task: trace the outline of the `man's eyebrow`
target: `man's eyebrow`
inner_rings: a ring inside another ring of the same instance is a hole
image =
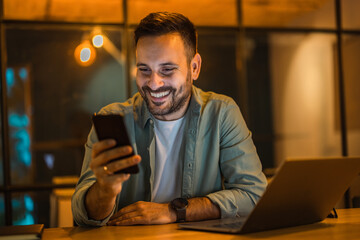
[[[162,66],[174,66],[178,67],[178,65],[172,62],[166,62],[159,65]]]
[[[137,63],[136,66],[139,67],[144,66],[148,66],[146,64],[142,63]]]
[[[166,63],[161,63],[160,66],[173,66],[178,67],[178,64],[176,64],[172,62],[164,62]],[[137,63],[136,66],[139,67],[145,67],[143,66],[147,67],[148,65],[144,63]]]

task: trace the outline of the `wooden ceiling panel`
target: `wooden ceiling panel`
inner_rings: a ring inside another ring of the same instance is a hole
[[[4,18],[6,19],[19,20],[27,19],[25,20],[43,20],[44,18],[47,1],[48,0],[35,0],[37,1],[31,0],[26,1],[20,0],[3,0],[4,8]]]
[[[35,20],[75,22],[123,23],[123,0],[3,0],[4,6],[4,18],[16,20]],[[334,0],[242,0],[242,16],[244,25],[252,27],[335,27],[334,6]],[[199,0],[195,1],[191,0],[127,0],[128,12],[128,22],[131,24],[136,24],[149,13],[159,11],[180,12],[188,17],[198,26],[238,26],[237,4],[237,0]]]
[[[243,19],[243,23],[245,26],[260,27],[329,27],[335,27],[335,19],[334,0],[242,0]]]
[[[199,0],[195,1],[191,0],[151,0],[153,1],[145,0],[128,0],[128,8],[129,24],[137,24],[143,17],[152,12],[164,11],[181,13],[188,17],[195,25],[206,26],[237,26],[237,19],[236,0]]]
[[[123,8],[122,1],[118,0],[57,0],[4,0],[4,19],[21,20],[47,20],[54,21],[77,22],[90,22],[113,23],[123,23]]]

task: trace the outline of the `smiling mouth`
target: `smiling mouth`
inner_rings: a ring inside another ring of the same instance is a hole
[[[155,98],[162,98],[168,96],[170,94],[170,90],[167,91],[159,92],[156,93],[149,91],[150,95]]]

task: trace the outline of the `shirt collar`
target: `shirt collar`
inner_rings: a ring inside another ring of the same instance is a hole
[[[152,115],[149,111],[145,101],[143,99],[139,93],[137,93],[138,97],[137,96],[137,101],[134,102],[134,118],[135,122],[139,121],[141,127],[144,128],[149,120],[152,119],[153,116]]]

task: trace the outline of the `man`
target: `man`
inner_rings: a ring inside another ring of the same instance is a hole
[[[114,103],[102,109],[99,114],[122,114],[133,146],[113,148],[116,143],[111,139],[98,142],[96,135],[92,129],[88,138],[81,176],[72,200],[73,217],[78,225],[100,226],[105,224],[113,225],[160,224],[184,221],[193,221],[248,214],[266,188],[266,180],[262,172],[261,165],[251,138],[251,134],[248,130],[238,107],[231,98],[210,92],[204,92],[194,86],[192,82],[198,78],[202,61],[197,49],[197,36],[193,24],[181,14],[161,12],[150,14],[141,21],[135,32],[136,60],[137,72],[136,81],[139,92],[124,103]],[[140,170],[139,174],[112,174],[135,164],[139,165]],[[129,157],[124,160],[110,161],[127,155],[133,150],[137,155]]]

